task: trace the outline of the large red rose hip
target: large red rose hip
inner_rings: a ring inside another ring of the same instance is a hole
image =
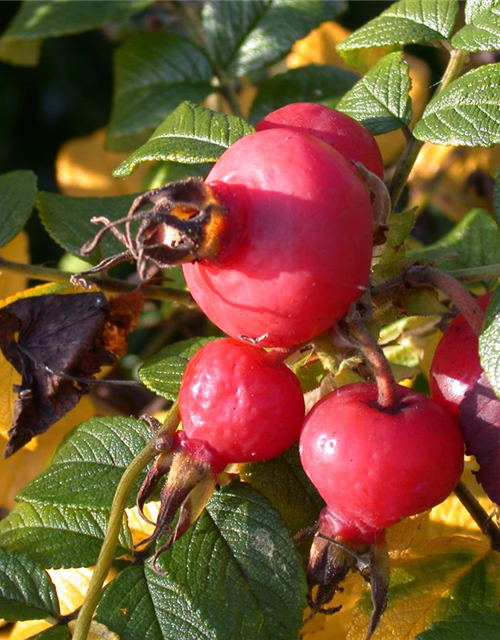
[[[399,401],[395,409],[385,410],[377,404],[377,386],[373,383],[359,383],[346,386],[328,395],[315,406],[306,418],[300,440],[300,455],[305,471],[324,499],[327,505],[322,514],[322,532],[330,536],[359,542],[372,543],[376,534],[406,517],[431,508],[445,499],[458,482],[463,468],[464,443],[455,418],[433,400],[406,387],[398,386]]]
[[[313,135],[321,139],[331,146],[347,159],[360,162],[369,170],[382,179],[384,175],[384,168],[383,159],[375,139],[368,130],[355,120],[343,113],[317,103],[310,103],[302,102],[290,104],[272,112],[263,118],[256,126],[256,131],[278,128],[292,129]]]
[[[275,129],[250,135],[239,140],[222,155],[206,179],[205,184],[227,211],[224,234],[216,255],[184,266],[184,273],[191,293],[201,308],[216,325],[231,336],[259,339],[262,346],[290,346],[310,339],[336,323],[362,293],[367,284],[370,270],[372,241],[372,212],[368,190],[341,155],[321,140],[304,133]]]

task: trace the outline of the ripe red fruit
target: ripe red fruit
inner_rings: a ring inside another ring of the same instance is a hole
[[[220,461],[222,468],[231,462],[241,462],[266,460],[278,456],[291,446],[299,436],[304,416],[304,401],[300,383],[294,373],[284,364],[276,364],[274,353],[228,338],[209,343],[200,349],[189,362],[183,377],[179,397],[179,405],[184,433],[187,439],[200,441],[210,448]]]
[[[369,170],[381,178],[384,176],[384,168],[383,159],[375,139],[370,132],[354,119],[340,112],[320,104],[304,103],[293,103],[272,112],[263,118],[256,126],[256,131],[278,128],[292,129],[313,135],[323,140],[335,149],[348,160],[360,162]]]
[[[341,155],[322,141],[305,133],[275,129],[249,135],[239,140],[222,155],[204,182],[228,212],[217,256],[203,259],[196,263],[184,265],[184,273],[191,293],[205,314],[220,328],[234,338],[247,337],[260,340],[262,346],[291,346],[314,337],[337,322],[360,295],[367,284],[370,268],[372,240],[372,212],[368,190]]]
[[[398,386],[399,402],[395,410],[387,411],[377,405],[377,386],[373,383],[359,383],[346,386],[328,395],[315,406],[306,418],[300,440],[300,454],[305,471],[327,504],[322,513],[320,529],[324,535],[360,543],[372,544],[382,530],[408,516],[419,513],[436,505],[446,498],[458,482],[463,468],[464,443],[454,418],[445,409],[429,398],[408,388]]]
[[[482,373],[478,350],[478,337],[473,331],[463,316],[459,314],[449,325],[438,345],[430,368],[430,390],[432,398],[445,407],[452,413],[458,415],[459,411],[459,406],[466,394],[476,382]],[[480,297],[477,301],[482,310],[485,310],[492,294],[488,293]]]

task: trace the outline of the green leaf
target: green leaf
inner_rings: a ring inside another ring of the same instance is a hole
[[[148,161],[174,161],[189,164],[215,162],[225,150],[240,138],[253,132],[254,128],[241,118],[234,116],[228,116],[207,109],[186,100],[158,127],[149,140],[132,154],[115,169],[113,176],[118,177],[128,177],[141,164]]]
[[[324,502],[305,474],[301,464],[297,446],[294,446],[277,458],[264,462],[247,463],[240,465],[240,477],[266,496],[274,507],[280,514],[287,528],[294,534],[315,523],[321,510],[324,506]]]
[[[107,417],[95,418],[81,424],[68,435],[58,449],[46,470],[27,485],[16,497],[18,501],[52,505],[106,509],[110,508],[117,485],[127,467],[153,436],[144,421],[123,417]],[[133,489],[128,506],[133,506],[135,499]],[[137,484],[142,480],[138,479]]]
[[[446,235],[435,243],[422,249],[409,251],[407,255],[409,260],[425,263],[436,262],[440,269],[452,272],[459,269],[483,266],[500,262],[500,232],[497,225],[488,212],[482,209],[473,209]]]
[[[59,605],[55,589],[47,573],[29,556],[24,554],[8,552],[0,548],[0,618],[13,622],[22,620],[43,619],[49,616],[59,617]]]
[[[334,18],[347,5],[342,0],[254,0],[242,2],[237,0],[228,1],[209,0],[204,3],[202,14],[203,27],[207,37],[208,47],[215,61],[232,76],[246,75],[251,71],[272,64],[286,55],[296,41],[304,37],[313,29],[323,22]]]
[[[411,86],[408,67],[401,52],[394,52],[381,59],[351,90],[346,93],[337,106],[338,109],[359,121],[375,135],[398,129],[409,124],[412,116],[412,108],[409,93]]]
[[[34,2],[27,1],[23,3],[9,26],[0,39],[0,59],[16,64],[36,65],[39,59],[40,47],[40,39],[62,36],[83,32],[100,27],[110,22],[122,22],[151,5],[154,0],[115,0],[111,2],[98,2],[83,0],[76,1],[66,0],[47,0]]]
[[[51,627],[31,638],[28,640],[70,640],[71,636],[68,627],[59,625]]]
[[[457,0],[402,0],[392,5],[378,16],[357,30],[336,47],[343,54],[350,51],[358,49],[378,47],[386,45],[400,45],[429,42],[448,38],[452,31],[458,12],[459,5]]]
[[[500,4],[499,0],[481,0],[478,2],[467,3],[466,14],[467,24],[455,34],[452,40],[452,46],[457,49],[474,52],[485,51],[492,51],[500,48]]]
[[[0,545],[9,551],[17,551],[25,553],[46,568],[64,568],[87,567],[95,564],[105,535],[109,511],[104,510],[44,505],[27,503],[20,503],[0,523]],[[130,551],[132,543],[124,520],[119,540],[118,556]],[[75,485],[74,490],[79,490]]]
[[[270,78],[263,83],[252,106],[250,118],[251,122],[257,122],[267,114],[290,103],[297,102],[318,102],[327,106],[334,108],[345,93],[354,86],[359,76],[351,71],[328,65],[309,65],[278,74]]]
[[[24,227],[31,213],[34,206],[37,192],[37,179],[34,173],[30,171],[16,171],[0,175],[0,247],[4,246],[20,232]]]
[[[481,335],[479,337],[479,353],[481,365],[496,395],[500,398],[500,287],[494,291],[487,307]]]
[[[115,53],[115,84],[112,114],[107,133],[107,145],[110,149],[118,151],[133,149],[146,141],[153,131],[179,104],[183,100],[188,99],[194,102],[201,102],[212,91],[211,80],[214,73],[211,65],[205,54],[185,37],[169,33],[153,33],[139,35],[129,39]]]
[[[399,274],[406,265],[406,259],[407,250],[405,244],[415,223],[417,215],[416,209],[411,209],[404,212],[393,212],[389,218],[388,223],[388,229],[385,243],[374,247],[373,254],[372,269],[374,277],[379,280],[384,280]]]
[[[466,0],[465,7],[465,20],[466,24],[470,24],[486,9],[496,4],[497,4],[498,0]]]
[[[415,127],[413,133],[418,139],[446,146],[474,146],[489,147],[500,143],[500,95],[498,91],[500,80],[500,63],[480,67],[469,72],[453,82],[427,105],[422,118]]]
[[[466,614],[460,615],[442,622],[434,623],[430,629],[417,636],[415,640],[457,640],[461,638],[465,640],[484,640],[488,638],[495,638],[500,637],[500,613],[495,611],[477,611]]]
[[[378,626],[377,635],[381,638],[414,638],[417,633],[426,629],[435,622],[468,612],[498,608],[500,593],[500,577],[498,573],[498,554],[490,549],[487,543],[471,538],[456,536],[430,540],[392,560],[391,579],[387,609]],[[356,607],[350,632],[353,637],[363,637],[371,612],[370,592],[365,590]],[[455,636],[454,640],[461,638],[469,640],[469,636]]]
[[[289,640],[297,637],[302,621],[302,611],[305,604],[305,576],[291,537],[278,515],[261,494],[245,483],[225,486],[213,496],[201,518],[159,561],[168,576],[161,576],[153,572],[148,565],[132,567],[121,573],[106,590],[97,614],[97,619],[119,635],[122,640],[181,638],[188,640],[233,640],[237,638],[248,640]]]
[[[95,216],[104,216],[112,220],[118,220],[126,215],[135,196],[129,195],[102,198],[94,197],[83,198],[45,192],[40,192],[37,199],[37,206],[40,218],[47,231],[54,240],[68,252],[76,256],[81,256],[80,249],[84,242],[91,239],[102,226],[91,223],[91,218]],[[106,257],[114,255],[123,251],[125,247],[109,232],[90,255],[84,258],[95,265]]]
[[[163,162],[152,165],[145,180],[145,189],[152,189],[160,187],[172,182],[180,181],[190,177],[196,177],[205,178],[214,164],[209,163],[201,164],[185,164],[174,162]],[[171,276],[171,269],[169,272]]]
[[[138,375],[142,383],[152,391],[170,400],[174,400],[177,398],[183,374],[188,362],[201,347],[209,342],[218,339],[214,337],[206,338],[193,338],[170,345],[162,349],[153,357],[145,361],[139,370]]]

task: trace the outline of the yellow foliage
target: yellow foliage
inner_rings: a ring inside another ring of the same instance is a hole
[[[475,177],[487,177],[497,172],[500,166],[500,147],[489,149],[482,148],[448,147],[428,144],[423,147],[410,175],[411,199],[409,206],[417,205],[421,207],[429,204],[443,211],[453,221],[459,221],[471,208],[478,207],[490,209],[491,205],[488,194],[482,195],[481,188],[475,189],[473,183]]]
[[[20,233],[2,248],[0,248],[0,256],[7,260],[15,261],[19,263],[28,264],[30,259],[27,234],[22,230]],[[12,296],[26,288],[27,282],[27,278],[23,275],[17,274],[10,272],[0,272],[0,300]]]
[[[152,534],[154,530],[154,526],[143,519],[139,513],[138,508],[134,507],[126,510],[128,525],[132,536],[133,544],[136,545],[140,543]],[[152,522],[156,522],[159,513],[160,503],[158,502],[151,502],[144,506],[144,513]]]
[[[111,631],[104,625],[95,621],[92,621],[87,637],[87,640],[121,640],[117,633]],[[74,628],[76,624],[76,621],[70,621],[68,624],[71,633],[73,634]]]
[[[63,144],[56,158],[56,177],[59,188],[62,193],[72,196],[95,196],[100,197],[122,195],[142,191],[147,167],[142,167],[135,171],[132,176],[126,179],[114,179],[111,174],[118,164],[126,158],[128,154],[112,152],[105,149],[105,129],[100,129],[88,136],[72,139]]]

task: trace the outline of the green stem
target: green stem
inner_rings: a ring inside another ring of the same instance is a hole
[[[479,282],[492,279],[500,278],[500,263],[494,264],[455,270],[451,273],[456,279],[465,282]]]
[[[0,272],[7,271],[24,275],[29,278],[43,281],[63,283],[70,283],[70,279],[73,274],[52,268],[27,264],[17,263],[0,257]],[[189,293],[185,291],[166,288],[158,286],[146,286],[142,290],[147,298],[154,300],[166,300],[180,305],[184,305],[190,307],[197,307]],[[135,291],[138,285],[113,278],[96,276],[86,276],[86,280],[92,282],[100,289],[104,291],[118,293],[126,293]]]
[[[123,520],[123,514],[126,507],[130,492],[138,476],[146,466],[158,453],[155,444],[159,435],[173,434],[177,428],[180,420],[177,402],[172,407],[164,423],[155,436],[135,458],[126,469],[121,478],[116,490],[112,505],[106,533],[101,549],[84,601],[77,619],[73,635],[73,640],[86,640],[88,635],[93,615],[101,597],[103,585],[115,556],[119,533],[121,529]]]
[[[492,519],[473,495],[464,483],[460,481],[455,489],[455,494],[474,520],[482,532],[490,541],[493,550],[500,551],[500,528],[494,523]]]
[[[411,171],[423,145],[424,141],[419,140],[412,136],[398,163],[389,187],[393,210],[398,203]],[[448,64],[439,86],[433,98],[447,87],[459,74],[468,57],[469,53],[462,51],[452,50]]]

